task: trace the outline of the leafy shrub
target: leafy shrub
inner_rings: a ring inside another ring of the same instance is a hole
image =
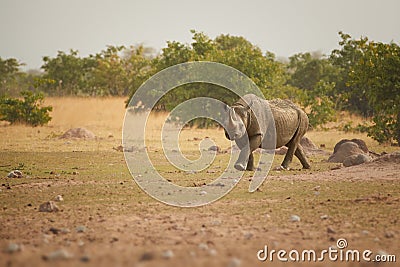
[[[23,99],[4,97],[6,96],[0,97],[0,120],[9,122],[12,124],[20,123],[30,125],[35,127],[36,126],[47,124],[51,119],[49,112],[53,110],[51,106],[42,106],[44,99],[43,93],[34,93],[30,91],[22,91],[21,95]]]

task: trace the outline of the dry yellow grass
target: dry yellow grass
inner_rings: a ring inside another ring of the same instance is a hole
[[[62,98],[47,98],[45,104],[53,106],[52,119],[47,126],[33,128],[21,125],[9,126],[4,122],[0,128],[0,150],[5,151],[70,151],[74,150],[87,151],[109,150],[121,144],[123,122],[125,114],[125,104],[126,98],[88,98],[64,97]],[[335,144],[342,139],[362,138],[371,149],[378,152],[395,150],[395,148],[382,146],[364,134],[347,133],[335,130],[313,130],[306,134],[318,145],[324,144],[327,150],[332,151]],[[193,149],[203,138],[210,137],[219,147],[226,148],[231,144],[225,139],[222,129],[192,129],[183,129],[180,136],[180,144],[183,151]],[[167,114],[152,114],[148,121],[146,131],[146,139],[149,145],[153,147],[161,148],[161,129]],[[76,127],[84,127],[94,132],[98,139],[91,141],[81,141],[77,140],[71,141],[61,140],[56,138],[67,130]],[[352,121],[356,124],[364,121],[359,117],[343,114],[340,120],[327,126],[334,127],[342,123]]]

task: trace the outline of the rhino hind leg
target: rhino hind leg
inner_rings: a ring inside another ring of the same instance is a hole
[[[302,147],[299,143],[297,146],[297,149],[295,151],[295,155],[300,161],[303,167],[303,169],[309,169],[311,168],[310,163],[309,163]]]

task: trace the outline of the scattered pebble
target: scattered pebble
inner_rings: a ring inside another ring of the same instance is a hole
[[[297,215],[291,215],[290,217],[290,221],[293,222],[299,222],[300,221],[300,217]]]
[[[198,246],[199,249],[204,250],[208,250],[208,245],[204,243],[200,243]]]
[[[327,233],[334,234],[337,232],[330,226],[328,226],[327,229]]]
[[[56,235],[60,233],[61,231],[61,229],[53,227],[52,226],[49,230],[50,232]]]
[[[385,233],[385,237],[387,238],[391,238],[395,237],[395,236],[394,232],[390,231],[386,231]]]
[[[382,256],[388,256],[389,255],[386,251],[380,250],[378,250],[376,254]]]
[[[361,233],[364,235],[369,235],[369,231],[367,230],[363,230]]]
[[[201,190],[200,195],[202,195],[202,196],[207,194],[207,192],[206,191],[202,191]]]
[[[81,257],[80,260],[82,262],[89,262],[90,261],[90,257],[87,255],[85,255]]]
[[[237,267],[241,266],[241,260],[236,258],[232,258],[229,262],[227,266],[228,267]]]
[[[162,256],[164,259],[170,259],[174,257],[174,255],[173,251],[169,250],[165,250],[167,251],[163,251]]]
[[[39,212],[58,212],[60,210],[58,206],[52,201],[49,201],[44,203],[39,206]]]
[[[322,186],[317,185],[319,186],[316,186],[312,189],[315,191],[319,191],[321,187]]]
[[[10,243],[4,251],[7,253],[11,253],[9,254],[21,251],[22,249],[21,245],[14,243]]]
[[[63,260],[67,260],[72,258],[74,256],[67,251],[63,249],[60,249],[43,256],[43,259],[47,261]]]
[[[215,220],[210,223],[214,226],[216,226],[221,225],[221,221],[217,220]]]
[[[329,218],[329,216],[325,214],[323,215],[322,215],[319,217],[323,220],[325,220]]]
[[[212,256],[216,256],[217,255],[217,251],[214,249],[210,249],[209,251],[209,255]]]
[[[249,232],[247,233],[245,233],[244,236],[245,239],[251,239],[253,236],[253,234]]]
[[[62,196],[61,195],[57,195],[54,199],[54,201],[60,202],[64,200]]]
[[[22,178],[23,176],[22,172],[19,170],[15,170],[11,171],[10,173],[8,173],[7,177],[10,178]]]
[[[86,227],[86,226],[81,225],[76,227],[76,231],[77,233],[81,233],[85,232],[87,228]]]
[[[146,252],[142,254],[139,260],[140,261],[149,261],[154,259],[154,254],[150,252]]]

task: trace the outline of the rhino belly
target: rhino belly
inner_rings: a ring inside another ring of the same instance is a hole
[[[285,146],[293,137],[298,127],[298,115],[296,111],[294,110],[289,110],[291,111],[286,110],[285,112],[274,112],[272,109],[275,122],[276,132],[276,147],[278,148],[282,146]]]

